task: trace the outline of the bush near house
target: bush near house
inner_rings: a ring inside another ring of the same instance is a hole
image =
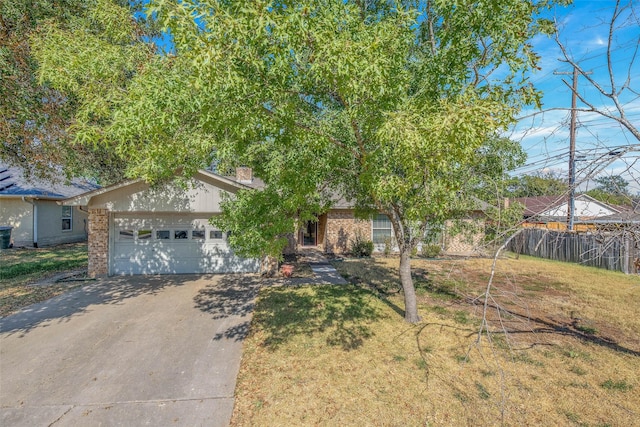
[[[429,258],[434,258],[440,255],[440,254],[442,250],[440,246],[441,245],[433,244],[423,244],[421,250],[423,256]]]
[[[354,239],[350,243],[350,252],[352,256],[359,257],[370,257],[374,250],[374,245],[372,241],[365,238],[360,234],[356,232]]]

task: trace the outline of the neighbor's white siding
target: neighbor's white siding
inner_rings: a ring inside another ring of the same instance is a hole
[[[574,215],[579,218],[584,219],[591,219],[615,214],[616,212],[607,208],[600,204],[592,201],[576,199],[574,205]],[[560,206],[542,213],[538,216],[545,217],[567,217],[568,213],[568,205],[565,203]]]
[[[33,206],[25,202],[18,198],[0,198],[0,226],[9,226],[13,227],[11,238],[14,246],[33,246]]]
[[[86,227],[87,215],[77,207],[73,207],[73,225],[71,231],[62,231],[62,208],[55,201],[45,200],[33,200],[37,207],[37,240],[38,246],[46,246],[83,241],[87,239]],[[15,247],[32,247],[34,242],[34,206],[30,203],[25,202],[18,198],[0,198],[0,226],[13,226],[11,239]]]

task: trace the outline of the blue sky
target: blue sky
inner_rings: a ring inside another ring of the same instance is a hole
[[[534,173],[540,171],[550,171],[566,177],[568,168],[569,136],[569,111],[555,110],[571,107],[571,90],[563,81],[572,82],[572,75],[557,75],[553,72],[572,72],[572,66],[560,61],[562,54],[554,39],[540,36],[533,40],[536,51],[542,56],[541,65],[542,70],[533,75],[532,82],[544,92],[543,103],[543,112],[531,117],[536,111],[531,108],[523,112],[524,118],[509,136],[515,140],[519,140],[529,155],[527,166],[517,170],[515,174]],[[640,191],[640,142],[613,120],[591,113],[578,113],[578,124],[576,138],[576,154],[585,160],[577,162],[577,181],[582,183],[580,189],[593,188],[594,184],[587,180],[587,175],[592,174],[594,168],[602,175],[621,175],[630,182],[632,192]],[[610,87],[607,62],[608,23],[616,6],[614,0],[575,0],[572,6],[555,8],[553,15],[560,30],[560,39],[574,57],[603,86]],[[612,66],[617,85],[621,86],[630,74],[630,86],[636,93],[625,91],[621,97],[628,119],[640,126],[640,58],[636,58],[633,67],[629,68],[635,50],[640,40],[640,27],[635,23],[616,31],[612,59]],[[578,81],[578,91],[598,107],[611,107],[613,103],[600,94],[581,76]],[[638,144],[637,151],[631,151],[617,160],[607,153],[620,151],[618,147],[636,149],[633,144]],[[579,100],[577,108],[587,108]],[[640,12],[640,5],[636,4],[637,12]]]

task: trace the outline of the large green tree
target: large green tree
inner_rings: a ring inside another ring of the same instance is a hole
[[[116,10],[111,3],[100,0],[26,0],[20,1],[0,0],[0,142],[0,159],[9,164],[20,166],[28,176],[32,174],[51,179],[58,179],[62,170],[68,176],[78,175],[91,176],[103,182],[113,181],[122,177],[125,162],[109,147],[96,144],[76,144],[67,129],[73,124],[77,98],[74,93],[67,93],[39,81],[37,75],[38,64],[33,55],[31,39],[42,25],[53,25],[70,30],[96,33],[105,31],[104,23],[108,21],[107,14]],[[119,29],[128,29],[134,34],[151,36],[155,34],[151,23],[141,14],[133,21],[130,14],[141,10],[142,2],[136,1],[118,0],[121,20]],[[135,22],[135,30],[130,27],[130,22]]]
[[[525,197],[548,196],[559,196],[568,193],[569,187],[566,180],[551,172],[532,175],[525,175],[509,178],[507,181],[507,191],[510,196],[518,198]]]
[[[586,194],[598,200],[608,203],[619,205],[632,205],[632,198],[628,188],[629,182],[619,175],[613,175],[609,176],[604,176],[597,178],[594,180],[598,185],[593,189],[586,192]]]
[[[243,191],[225,204],[225,213],[218,222],[233,230],[232,243],[244,254],[279,254],[285,242],[285,233],[295,231],[295,218],[309,219],[327,209],[335,192],[353,201],[362,215],[383,211],[390,218],[400,253],[400,274],[405,300],[405,320],[419,321],[409,255],[430,227],[466,212],[468,199],[483,175],[503,174],[502,168],[491,168],[496,152],[487,148],[494,134],[509,126],[523,105],[538,102],[538,95],[526,78],[538,59],[528,42],[535,34],[552,31],[552,25],[536,16],[552,2],[512,0],[410,1],[194,1],[150,0],[149,12],[173,37],[174,55],[158,56],[137,70],[130,84],[115,91],[107,110],[96,107],[99,92],[89,59],[82,56],[83,46],[95,42],[54,27],[39,41],[43,80],[77,94],[84,101],[74,129],[79,140],[113,144],[113,149],[129,159],[129,174],[154,180],[168,176],[181,167],[187,173],[216,157],[223,165],[248,165],[268,184],[264,192]],[[61,63],[72,64],[62,76],[59,71]]]

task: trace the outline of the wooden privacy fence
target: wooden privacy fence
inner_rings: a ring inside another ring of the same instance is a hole
[[[634,233],[588,233],[562,232],[539,229],[529,228],[523,230],[509,242],[507,249],[513,252],[548,259],[577,263],[584,265],[623,272],[629,274],[637,273],[640,266],[640,251],[637,247],[640,242]]]

